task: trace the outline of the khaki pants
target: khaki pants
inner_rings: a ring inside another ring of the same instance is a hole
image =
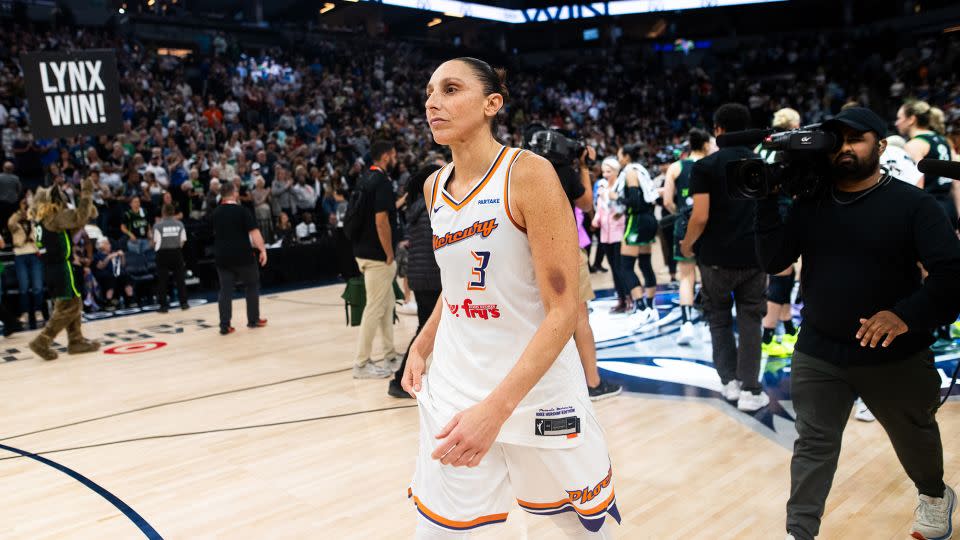
[[[360,327],[360,333],[355,360],[355,365],[359,366],[371,359],[373,341],[378,329],[381,333],[383,342],[383,359],[390,359],[397,355],[394,339],[393,323],[395,298],[393,287],[397,267],[395,261],[389,265],[382,261],[357,258],[357,264],[364,278],[366,298],[366,304],[362,316]]]

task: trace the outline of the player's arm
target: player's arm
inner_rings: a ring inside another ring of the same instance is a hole
[[[577,236],[574,220],[570,219],[570,209],[553,166],[540,156],[525,154],[516,163],[511,184],[518,224],[526,228],[531,251],[535,275],[546,316],[514,366],[497,387],[480,403],[455,415],[436,437],[442,440],[431,456],[453,466],[476,466],[491,447],[502,426],[520,402],[549,369],[573,334],[578,314],[578,255]]]
[[[679,162],[675,162],[668,167],[665,178],[663,190],[663,206],[672,214],[676,213],[675,193],[676,191],[676,178],[678,177],[681,170],[681,166]]]
[[[904,149],[910,157],[915,163],[919,163],[930,150],[930,146],[929,143],[921,139],[913,138],[905,144]]]

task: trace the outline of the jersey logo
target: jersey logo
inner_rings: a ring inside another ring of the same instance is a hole
[[[470,319],[476,318],[485,319],[498,319],[501,315],[497,304],[473,304],[472,299],[465,299],[462,305],[449,303],[445,298],[448,308],[455,317],[459,318],[461,314]]]
[[[478,205],[500,204],[500,199],[498,198],[488,198],[486,199],[482,199],[478,201]]]
[[[498,226],[495,218],[484,221],[478,221],[465,229],[451,233],[446,233],[443,237],[433,236],[433,248],[435,251],[441,248],[470,238],[479,234],[484,238],[488,238]]]
[[[433,209],[433,213],[435,214],[444,207],[442,205]]]
[[[612,477],[612,466],[608,471],[607,476],[596,485],[593,488],[587,487],[581,490],[566,490],[572,503],[586,504],[596,498],[602,491],[602,490],[610,485]]]

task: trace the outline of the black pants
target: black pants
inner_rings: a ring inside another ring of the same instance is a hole
[[[161,309],[168,309],[168,301],[167,297],[169,274],[173,273],[179,296],[180,306],[187,306],[188,300],[185,279],[186,269],[181,249],[162,249],[157,252],[157,261],[158,295]]]
[[[630,290],[625,290],[622,275],[623,270],[621,260],[620,249],[621,245],[620,242],[614,242],[612,243],[602,243],[598,244],[598,250],[605,255],[609,263],[611,271],[613,275],[614,286],[618,296],[624,298],[629,298],[630,294]]]
[[[758,268],[744,269],[732,269],[700,264],[704,313],[709,323],[712,340],[713,360],[723,385],[735,379],[741,381],[743,389],[756,393],[760,392],[759,374],[761,361],[762,319],[766,312],[766,274]],[[737,328],[739,332],[739,346],[734,336],[732,308],[735,301],[737,312]]]
[[[809,540],[818,534],[826,499],[831,487],[841,449],[842,434],[857,396],[861,397],[887,433],[902,466],[921,494],[936,497],[943,497],[943,452],[939,428],[935,418],[940,392],[941,378],[934,365],[933,353],[928,350],[923,350],[899,361],[881,365],[842,367],[797,351],[792,359],[791,378],[791,392],[796,415],[796,427],[799,437],[795,443],[791,466],[791,491],[787,506],[787,528],[799,540]]]
[[[661,225],[659,232],[661,237],[661,250],[670,275],[673,276],[677,273],[677,261],[675,257],[674,249],[675,243],[673,221],[668,221],[669,225]]]
[[[220,325],[221,329],[229,328],[232,316],[232,302],[234,290],[237,282],[241,282],[245,285],[247,321],[248,326],[255,326],[259,320],[259,270],[256,262],[252,261],[250,263],[238,266],[217,266],[217,271],[220,283],[220,287],[218,300],[219,306]]]
[[[419,290],[415,289],[413,292],[417,303],[418,328],[407,349],[400,367],[396,373],[394,379],[398,385],[401,383],[403,374],[412,344],[422,329],[432,313],[438,301],[441,291],[439,290]]]

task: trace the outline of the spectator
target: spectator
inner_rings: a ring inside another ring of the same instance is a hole
[[[92,274],[103,296],[103,302],[107,310],[117,309],[118,305],[115,293],[119,290],[124,292],[124,306],[128,308],[135,307],[134,291],[130,277],[126,270],[125,251],[112,249],[110,239],[103,237],[97,241],[97,250],[93,257]]]
[[[265,327],[268,320],[260,318],[259,305],[259,272],[256,265],[265,266],[267,262],[267,254],[263,239],[252,213],[240,205],[236,186],[231,182],[225,182],[221,188],[221,204],[213,214],[215,262],[220,283],[219,299],[220,333],[226,335],[236,331],[231,325],[232,313],[232,299],[235,285],[238,281],[243,283],[246,291],[247,324],[249,328]],[[252,246],[258,253],[258,257],[254,258]]]
[[[6,223],[10,216],[17,211],[18,206],[22,193],[22,186],[18,177],[14,172],[15,168],[13,162],[7,161],[3,163],[2,173],[0,173],[0,219],[2,223]]]
[[[289,177],[288,171],[282,167],[277,167],[276,172],[277,176],[271,187],[271,197],[274,213],[276,216],[283,212],[287,213],[289,217],[293,215],[296,207],[295,196],[293,192],[293,179]]]
[[[298,243],[308,243],[312,242],[316,239],[317,231],[316,225],[313,221],[312,213],[306,211],[303,215],[303,221],[296,226],[296,237]]]
[[[137,250],[142,251],[146,250],[149,241],[151,229],[146,212],[142,207],[140,198],[135,197],[130,199],[129,205],[129,209],[125,212],[121,228],[122,233],[128,237],[127,246],[128,250]]]
[[[376,141],[371,148],[372,165],[367,176],[356,186],[368,194],[370,207],[364,211],[365,220],[360,233],[353,243],[353,250],[358,266],[364,277],[366,304],[361,318],[360,333],[353,371],[354,378],[386,378],[394,374],[401,362],[395,347],[393,331],[394,282],[397,270],[394,258],[394,250],[397,234],[397,212],[394,192],[386,171],[396,164],[396,150],[393,143],[385,141]],[[373,341],[378,331],[384,343],[384,355],[381,365],[371,359]]]
[[[278,219],[277,225],[275,229],[275,239],[282,241],[282,245],[286,246],[291,245],[295,242],[296,236],[295,237],[296,232],[287,212],[281,212]]]
[[[19,293],[20,316],[27,315],[29,328],[34,331],[38,327],[37,312],[45,309],[44,298],[43,267],[38,248],[34,238],[35,223],[30,215],[27,198],[23,198],[20,202],[20,208],[8,219],[8,228],[11,234],[14,248],[15,263]]]

